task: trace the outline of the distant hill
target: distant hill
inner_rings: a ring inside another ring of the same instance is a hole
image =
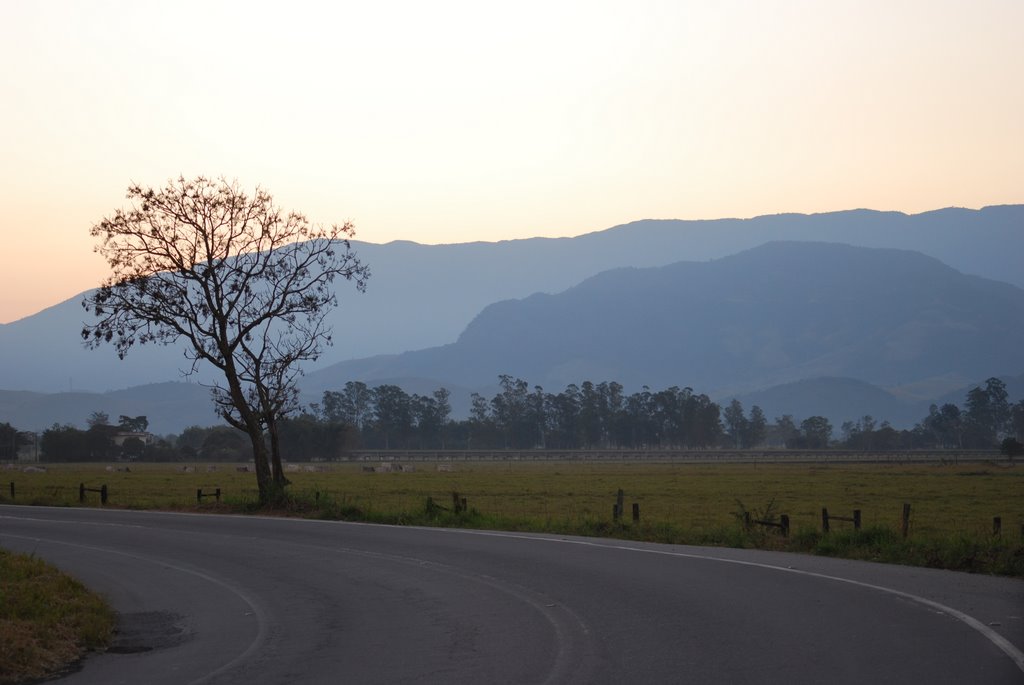
[[[180,433],[182,429],[192,425],[208,426],[223,423],[214,413],[209,389],[192,383],[160,383],[104,393],[91,393],[73,392],[45,394],[22,391],[0,391],[0,421],[9,423],[21,430],[39,431],[50,427],[54,424],[69,424],[84,429],[91,414],[98,411],[107,413],[114,424],[120,416],[148,416],[149,431],[156,434]]]
[[[678,262],[716,259],[774,240],[813,240],[916,250],[937,258],[961,271],[1024,286],[1024,272],[1019,265],[1019,255],[1024,253],[1024,204],[972,210],[946,209],[914,215],[862,210],[809,215],[789,214],[753,218],[704,221],[646,220],[572,238],[434,245],[397,242],[381,245],[354,242],[357,252],[373,271],[367,293],[359,295],[343,282],[339,291],[340,308],[331,315],[337,345],[327,351],[316,369],[349,359],[421,349],[453,342],[483,308],[498,301],[563,291],[600,272],[617,267],[654,267]],[[121,362],[110,348],[90,352],[81,347],[79,334],[85,314],[77,297],[19,321],[0,326],[0,388],[43,392],[74,391],[101,391],[180,379],[185,362],[180,349],[143,347],[134,350]],[[603,369],[578,367],[578,374],[595,374]],[[564,377],[574,376],[574,369],[566,367]]]
[[[852,378],[884,387],[941,377],[981,378],[1024,366],[1024,290],[1007,284],[963,274],[932,258],[911,251],[863,248],[827,243],[775,242],[708,263],[683,262],[659,268],[610,270],[556,295],[539,294],[493,304],[475,318],[455,343],[415,352],[345,362],[310,374],[307,381],[322,387],[352,379],[370,380],[380,377],[430,377],[470,388],[492,382],[498,373],[508,373],[555,390],[582,380],[616,380],[631,388],[689,386],[707,393],[740,394],[775,385],[824,376]]]
[[[932,402],[940,406],[948,402],[962,407],[969,391],[976,387],[982,386],[987,379],[978,378],[972,382],[964,385],[958,389],[944,394],[933,399]],[[1024,373],[1014,375],[1005,375],[993,374],[1005,383],[1009,401],[1014,402],[1024,399]]]
[[[761,407],[770,422],[786,413],[794,416],[798,422],[811,416],[823,416],[829,419],[837,433],[843,421],[857,421],[867,415],[874,417],[879,423],[885,419],[898,429],[910,428],[928,414],[928,404],[899,399],[879,387],[858,380],[847,378],[813,378],[780,385],[738,397],[747,412],[754,405]]]

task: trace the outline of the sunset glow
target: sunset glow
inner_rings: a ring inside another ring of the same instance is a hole
[[[0,196],[3,248],[0,252],[0,322],[14,321],[97,285],[107,273],[88,228],[122,204],[130,181],[157,186],[176,176],[216,175],[267,188],[283,208],[300,210],[317,223],[354,221],[358,240],[438,243],[575,235],[642,218],[696,219],[866,208],[913,213],[950,206],[978,207],[1024,201],[1024,3],[1012,0],[827,3],[815,2],[526,2],[508,5],[461,1],[376,3],[14,2],[0,4],[0,93]]]

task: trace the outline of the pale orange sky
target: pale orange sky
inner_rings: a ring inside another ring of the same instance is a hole
[[[1018,0],[825,2],[815,1],[524,2],[502,5],[465,1],[365,3],[11,1],[0,3],[0,207],[0,323],[21,318],[99,284],[107,269],[93,251],[88,228],[120,205],[130,180],[156,186],[177,175],[222,175],[269,189],[284,208],[302,210],[316,222],[354,221],[358,239],[377,243],[400,239],[431,243],[579,234],[642,218],[712,218],[869,208],[915,213],[940,207],[1024,203],[1024,3]]]

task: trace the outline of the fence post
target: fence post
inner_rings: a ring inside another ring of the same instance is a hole
[[[15,498],[15,482],[11,480],[10,485],[10,495],[12,500],[16,499]]]
[[[613,504],[613,521],[618,521],[620,518],[620,512],[619,505],[617,504]]]
[[[620,515],[624,512],[624,491],[620,488],[617,492],[616,502]]]
[[[197,503],[201,504],[202,500],[202,489],[198,488],[196,492]]]
[[[904,503],[903,506],[902,519],[901,526],[902,536],[904,539],[908,537],[909,529],[909,523],[911,507],[910,503]]]
[[[752,527],[751,514],[747,511],[743,511],[743,523],[745,531],[749,531]]]
[[[853,520],[854,530],[861,530],[861,510],[857,509],[853,511]]]
[[[823,507],[822,510],[822,530],[824,534],[830,532],[829,514],[827,508]]]
[[[221,490],[222,489],[218,488],[215,491],[215,499],[218,504],[220,502],[221,494]],[[317,493],[318,498],[319,497],[319,493]]]
[[[84,503],[85,499],[85,488],[84,483],[80,483],[79,494],[79,499],[80,503]]]
[[[106,484],[102,485],[100,490],[101,502],[103,505],[107,504],[108,496],[108,489]]]
[[[632,518],[634,522],[639,522],[640,518],[640,504],[636,502],[632,504]]]
[[[790,522],[788,514],[780,514],[780,521],[781,529],[783,537],[788,537],[790,528]]]
[[[1001,517],[997,516],[993,518],[993,536],[999,536],[1001,533]]]

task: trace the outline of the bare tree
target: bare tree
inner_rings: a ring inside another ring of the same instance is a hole
[[[250,198],[235,182],[202,178],[179,178],[156,190],[132,184],[126,194],[131,204],[92,227],[90,235],[101,240],[96,249],[108,262],[113,274],[82,303],[98,320],[84,326],[81,336],[90,349],[111,342],[122,359],[133,345],[184,342],[191,373],[206,362],[224,374],[212,391],[219,414],[230,424],[246,432],[251,443],[261,502],[270,503],[281,496],[286,483],[281,468],[277,439],[277,421],[298,406],[296,381],[304,361],[316,359],[332,337],[324,318],[337,303],[333,282],[339,277],[351,281],[363,292],[370,270],[359,261],[347,240],[355,233],[351,224],[313,227],[301,213],[282,213],[267,192],[258,187]],[[272,439],[268,450],[266,434]]]

